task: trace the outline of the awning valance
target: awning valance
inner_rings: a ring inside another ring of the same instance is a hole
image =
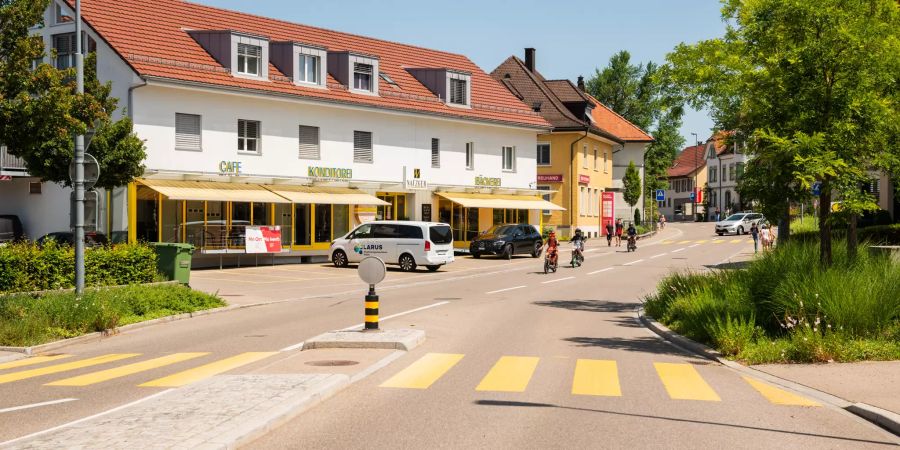
[[[257,184],[225,183],[198,181],[157,180],[138,179],[138,183],[160,193],[171,200],[220,201],[247,202],[272,203],[291,203],[291,200],[276,194]]]
[[[389,203],[357,189],[334,187],[304,186],[292,185],[265,185],[265,188],[275,193],[280,196],[288,199],[294,203],[317,204],[362,205],[389,205]]]
[[[444,198],[467,208],[521,209],[532,210],[551,210],[562,211],[566,209],[536,196],[526,196],[495,194],[461,193],[437,192],[436,194]]]

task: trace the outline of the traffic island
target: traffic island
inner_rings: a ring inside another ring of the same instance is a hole
[[[401,329],[394,330],[360,331],[335,331],[322,334],[304,342],[303,350],[334,348],[340,348],[357,349],[361,348],[378,349],[389,349],[409,351],[416,347],[425,341],[425,330]]]

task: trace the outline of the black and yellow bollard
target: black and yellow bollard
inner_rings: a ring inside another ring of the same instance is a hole
[[[365,330],[379,330],[379,298],[375,291],[375,285],[370,285],[369,291],[365,298]]]

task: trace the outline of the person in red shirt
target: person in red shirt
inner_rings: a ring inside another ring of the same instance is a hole
[[[621,219],[617,219],[616,222],[615,228],[616,242],[617,247],[621,247],[621,242],[624,229],[624,225]]]
[[[556,265],[558,256],[558,251],[559,243],[555,233],[555,231],[550,231],[548,238],[546,242],[546,254],[548,258],[552,264]]]

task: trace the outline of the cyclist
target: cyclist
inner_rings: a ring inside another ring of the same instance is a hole
[[[635,226],[632,222],[628,227],[627,232],[628,240],[629,244],[633,245],[636,250],[636,245],[637,231]]]
[[[576,229],[575,233],[570,242],[573,244],[574,249],[583,261],[583,252],[585,237],[580,229]]]
[[[550,231],[547,240],[545,244],[546,248],[546,258],[550,261],[551,265],[556,266],[558,259],[558,252],[559,242],[556,236],[555,231]]]

